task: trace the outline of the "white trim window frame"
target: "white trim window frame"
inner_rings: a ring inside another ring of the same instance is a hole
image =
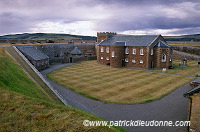
[[[106,57],[106,60],[109,60],[109,57]]]
[[[132,52],[132,54],[136,55],[136,49],[133,49]]]
[[[101,51],[103,54],[104,50],[104,47],[101,47]]]
[[[129,48],[127,46],[125,49],[125,54],[129,54]]]
[[[166,54],[162,54],[161,62],[166,62]]]
[[[125,62],[129,62],[128,57],[127,59],[126,57]]]
[[[140,64],[143,64],[144,63],[143,60],[140,60]]]
[[[144,55],[144,49],[140,49],[140,55]]]
[[[103,60],[103,57],[101,57],[101,60]]]
[[[115,57],[115,51],[112,51],[111,56],[111,57]]]
[[[106,53],[109,53],[109,47],[107,45],[106,49]]]
[[[170,63],[172,60],[172,55],[170,55]]]
[[[154,51],[152,47],[151,49],[151,54],[152,56]]]
[[[136,63],[136,60],[132,60],[132,63]]]

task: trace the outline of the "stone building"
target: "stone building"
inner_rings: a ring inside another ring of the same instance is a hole
[[[32,46],[19,46],[17,47],[24,55],[32,64],[37,70],[41,70],[46,68],[49,67],[49,57],[45,54],[39,50],[35,48]]]
[[[188,130],[191,132],[200,132],[200,85],[196,87],[189,91],[184,94],[184,97],[187,97],[189,99],[188,114],[188,119],[190,122],[191,123],[190,126]]]
[[[109,65],[113,67],[130,67],[146,69],[157,68],[167,68],[172,67],[172,46],[168,45],[164,39],[161,35],[138,35],[140,36],[132,35],[119,35],[115,33],[103,32],[101,33],[97,33],[97,40],[99,43],[97,46],[97,59],[98,63]]]
[[[79,56],[83,55],[83,52],[78,49],[78,47],[76,47],[71,51],[71,55],[74,56]]]

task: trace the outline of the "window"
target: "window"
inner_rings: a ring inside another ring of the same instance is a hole
[[[136,63],[136,60],[132,60],[133,63]]]
[[[101,47],[101,52],[104,52],[104,47]]]
[[[128,62],[128,58],[127,59],[126,57],[125,62]]]
[[[153,55],[153,48],[151,48],[151,55]]]
[[[109,47],[106,47],[106,53],[109,53]]]
[[[125,52],[125,54],[129,54],[129,49],[130,48],[126,47]]]
[[[143,64],[143,60],[140,60],[140,64]]]
[[[143,49],[140,49],[140,55],[144,55],[144,53]]]
[[[172,55],[170,55],[170,61],[172,61]]]
[[[106,60],[109,60],[109,57],[106,57]]]
[[[133,54],[136,54],[136,49],[133,49]]]
[[[116,56],[115,55],[115,52],[113,50],[112,52],[112,57]]]
[[[101,57],[101,60],[103,60],[103,57]]]
[[[166,62],[166,55],[164,53],[162,56],[161,62]]]

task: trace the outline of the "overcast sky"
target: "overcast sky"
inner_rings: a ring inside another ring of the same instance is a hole
[[[0,35],[10,34],[17,33],[31,33],[35,32],[48,33],[63,33],[81,35],[90,35],[95,36],[96,32],[105,31],[121,33],[126,34],[153,34],[172,35],[195,34],[200,33],[200,0],[0,0]]]

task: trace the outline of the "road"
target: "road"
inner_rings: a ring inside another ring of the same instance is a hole
[[[46,78],[46,75],[52,71],[56,70],[65,66],[72,65],[70,64],[63,64],[61,65],[53,65],[47,69],[41,72],[45,77],[58,92],[68,101],[71,106],[84,110],[88,112],[96,115],[106,120],[111,121],[127,120],[128,121],[132,120],[135,121],[139,120],[146,121],[150,121],[154,120],[159,121],[186,121],[187,117],[188,99],[183,97],[183,93],[184,93],[190,90],[188,84],[185,85],[177,89],[170,94],[158,100],[152,102],[141,104],[128,105],[124,104],[110,104],[97,101],[87,98],[76,93]],[[135,132],[186,132],[187,128],[188,127],[179,127],[175,126],[177,127],[122,127],[130,131]]]

